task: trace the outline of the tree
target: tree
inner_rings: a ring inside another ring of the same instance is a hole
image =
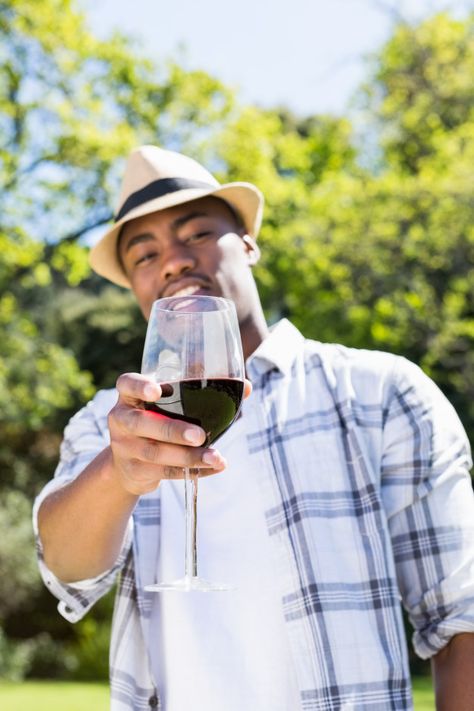
[[[472,81],[474,69],[474,23],[472,15],[463,20],[455,19],[446,13],[440,13],[415,26],[403,21],[399,23],[390,39],[376,58],[376,65],[373,80],[365,87],[372,104],[371,109],[380,122],[382,143],[386,159],[393,165],[408,173],[417,173],[425,160],[435,155],[446,136],[473,122],[474,100],[474,87]]]
[[[172,63],[161,73],[120,35],[101,42],[90,33],[73,0],[2,0],[0,6],[0,238],[4,258],[0,273],[0,318],[8,336],[3,345],[2,421],[7,429],[13,421],[25,429],[40,428],[51,412],[78,404],[66,392],[85,398],[90,394],[90,378],[75,371],[74,357],[58,347],[50,315],[51,301],[69,285],[77,285],[89,275],[86,251],[79,238],[110,220],[114,209],[109,194],[117,188],[117,163],[136,143],[148,141],[182,144],[192,142],[189,126],[196,126],[196,133],[207,134],[209,125],[222,119],[231,107],[230,93],[217,82],[200,71],[187,73]],[[61,17],[61,37],[57,32],[55,18]],[[54,403],[45,383],[49,377]],[[97,292],[98,279],[90,283]],[[34,399],[26,406],[28,392]]]
[[[233,177],[244,175],[262,187],[268,201],[260,240],[264,257],[256,272],[269,320],[287,314],[308,336],[354,346],[384,349],[403,354],[422,365],[436,380],[456,406],[470,434],[474,439],[473,316],[473,210],[474,104],[470,79],[473,68],[473,15],[460,22],[442,14],[411,27],[402,21],[374,61],[373,77],[364,90],[369,93],[370,122],[356,157],[355,143],[348,120],[318,117],[305,122],[274,111],[245,110],[217,138],[218,151],[225,164],[222,172]],[[378,161],[372,162],[364,155],[364,144],[374,145],[374,132],[379,141]]]

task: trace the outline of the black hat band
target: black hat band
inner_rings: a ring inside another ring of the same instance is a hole
[[[216,189],[220,186],[200,181],[183,178],[166,178],[159,179],[150,183],[143,188],[131,194],[126,200],[115,217],[115,222],[117,222],[133,209],[138,206],[152,200],[177,191],[196,188],[205,189]]]

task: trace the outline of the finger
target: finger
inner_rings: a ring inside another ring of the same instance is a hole
[[[114,451],[124,460],[136,461],[163,467],[169,466],[180,468],[200,468],[221,471],[227,466],[224,458],[217,450],[178,446],[161,442],[155,440],[142,438],[137,439],[127,438],[118,444],[114,445]]]
[[[112,433],[114,429],[114,420],[120,426],[121,430],[137,437],[155,440],[161,442],[197,447],[203,444],[206,438],[206,434],[202,428],[188,423],[182,420],[176,420],[152,411],[144,410],[140,408],[124,405],[111,412],[109,418],[109,426]]]
[[[127,490],[134,494],[139,495],[145,494],[154,491],[163,480],[183,480],[185,477],[185,472],[183,468],[170,466],[158,467],[154,465],[136,461],[129,462],[129,466],[123,476],[123,481]],[[198,474],[199,478],[215,475],[221,471],[206,469],[198,469]]]
[[[185,480],[185,470],[181,468],[175,467],[164,467],[163,470],[163,479],[168,479]],[[221,473],[223,469],[216,470],[212,469],[195,469],[199,478],[203,478]]]
[[[182,468],[186,467],[191,468],[209,468],[217,470],[225,468],[226,462],[220,453],[216,450],[177,446],[150,439],[143,439],[139,447],[139,459],[145,462],[163,466],[169,466]]]
[[[159,467],[136,460],[130,460],[121,468],[122,476],[122,480],[127,490],[137,495],[145,494],[155,490],[163,479],[176,479],[183,478],[184,473],[181,468],[165,467]]]
[[[120,375],[116,383],[116,387],[121,398],[126,401],[133,403],[140,402],[153,402],[157,400],[161,397],[161,389],[158,383],[148,376],[145,376],[138,373],[128,373]]]

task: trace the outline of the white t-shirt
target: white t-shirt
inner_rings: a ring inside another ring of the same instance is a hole
[[[273,563],[270,542],[259,497],[258,484],[247,453],[244,418],[240,418],[215,445],[227,459],[229,466],[223,473],[199,480],[198,513],[198,574],[207,580],[233,584],[236,590],[223,592],[155,593],[151,629],[156,630],[156,647],[151,649],[152,663],[165,711],[240,711],[251,709],[262,711],[294,711],[300,704]],[[184,563],[184,506],[183,481],[169,481],[160,486],[162,523],[161,530],[160,561],[157,579],[169,581],[183,576]]]

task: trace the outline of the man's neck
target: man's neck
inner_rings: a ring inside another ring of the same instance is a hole
[[[258,319],[252,318],[240,325],[242,340],[243,351],[245,360],[255,351],[267,336],[269,332],[269,329],[262,312]]]

